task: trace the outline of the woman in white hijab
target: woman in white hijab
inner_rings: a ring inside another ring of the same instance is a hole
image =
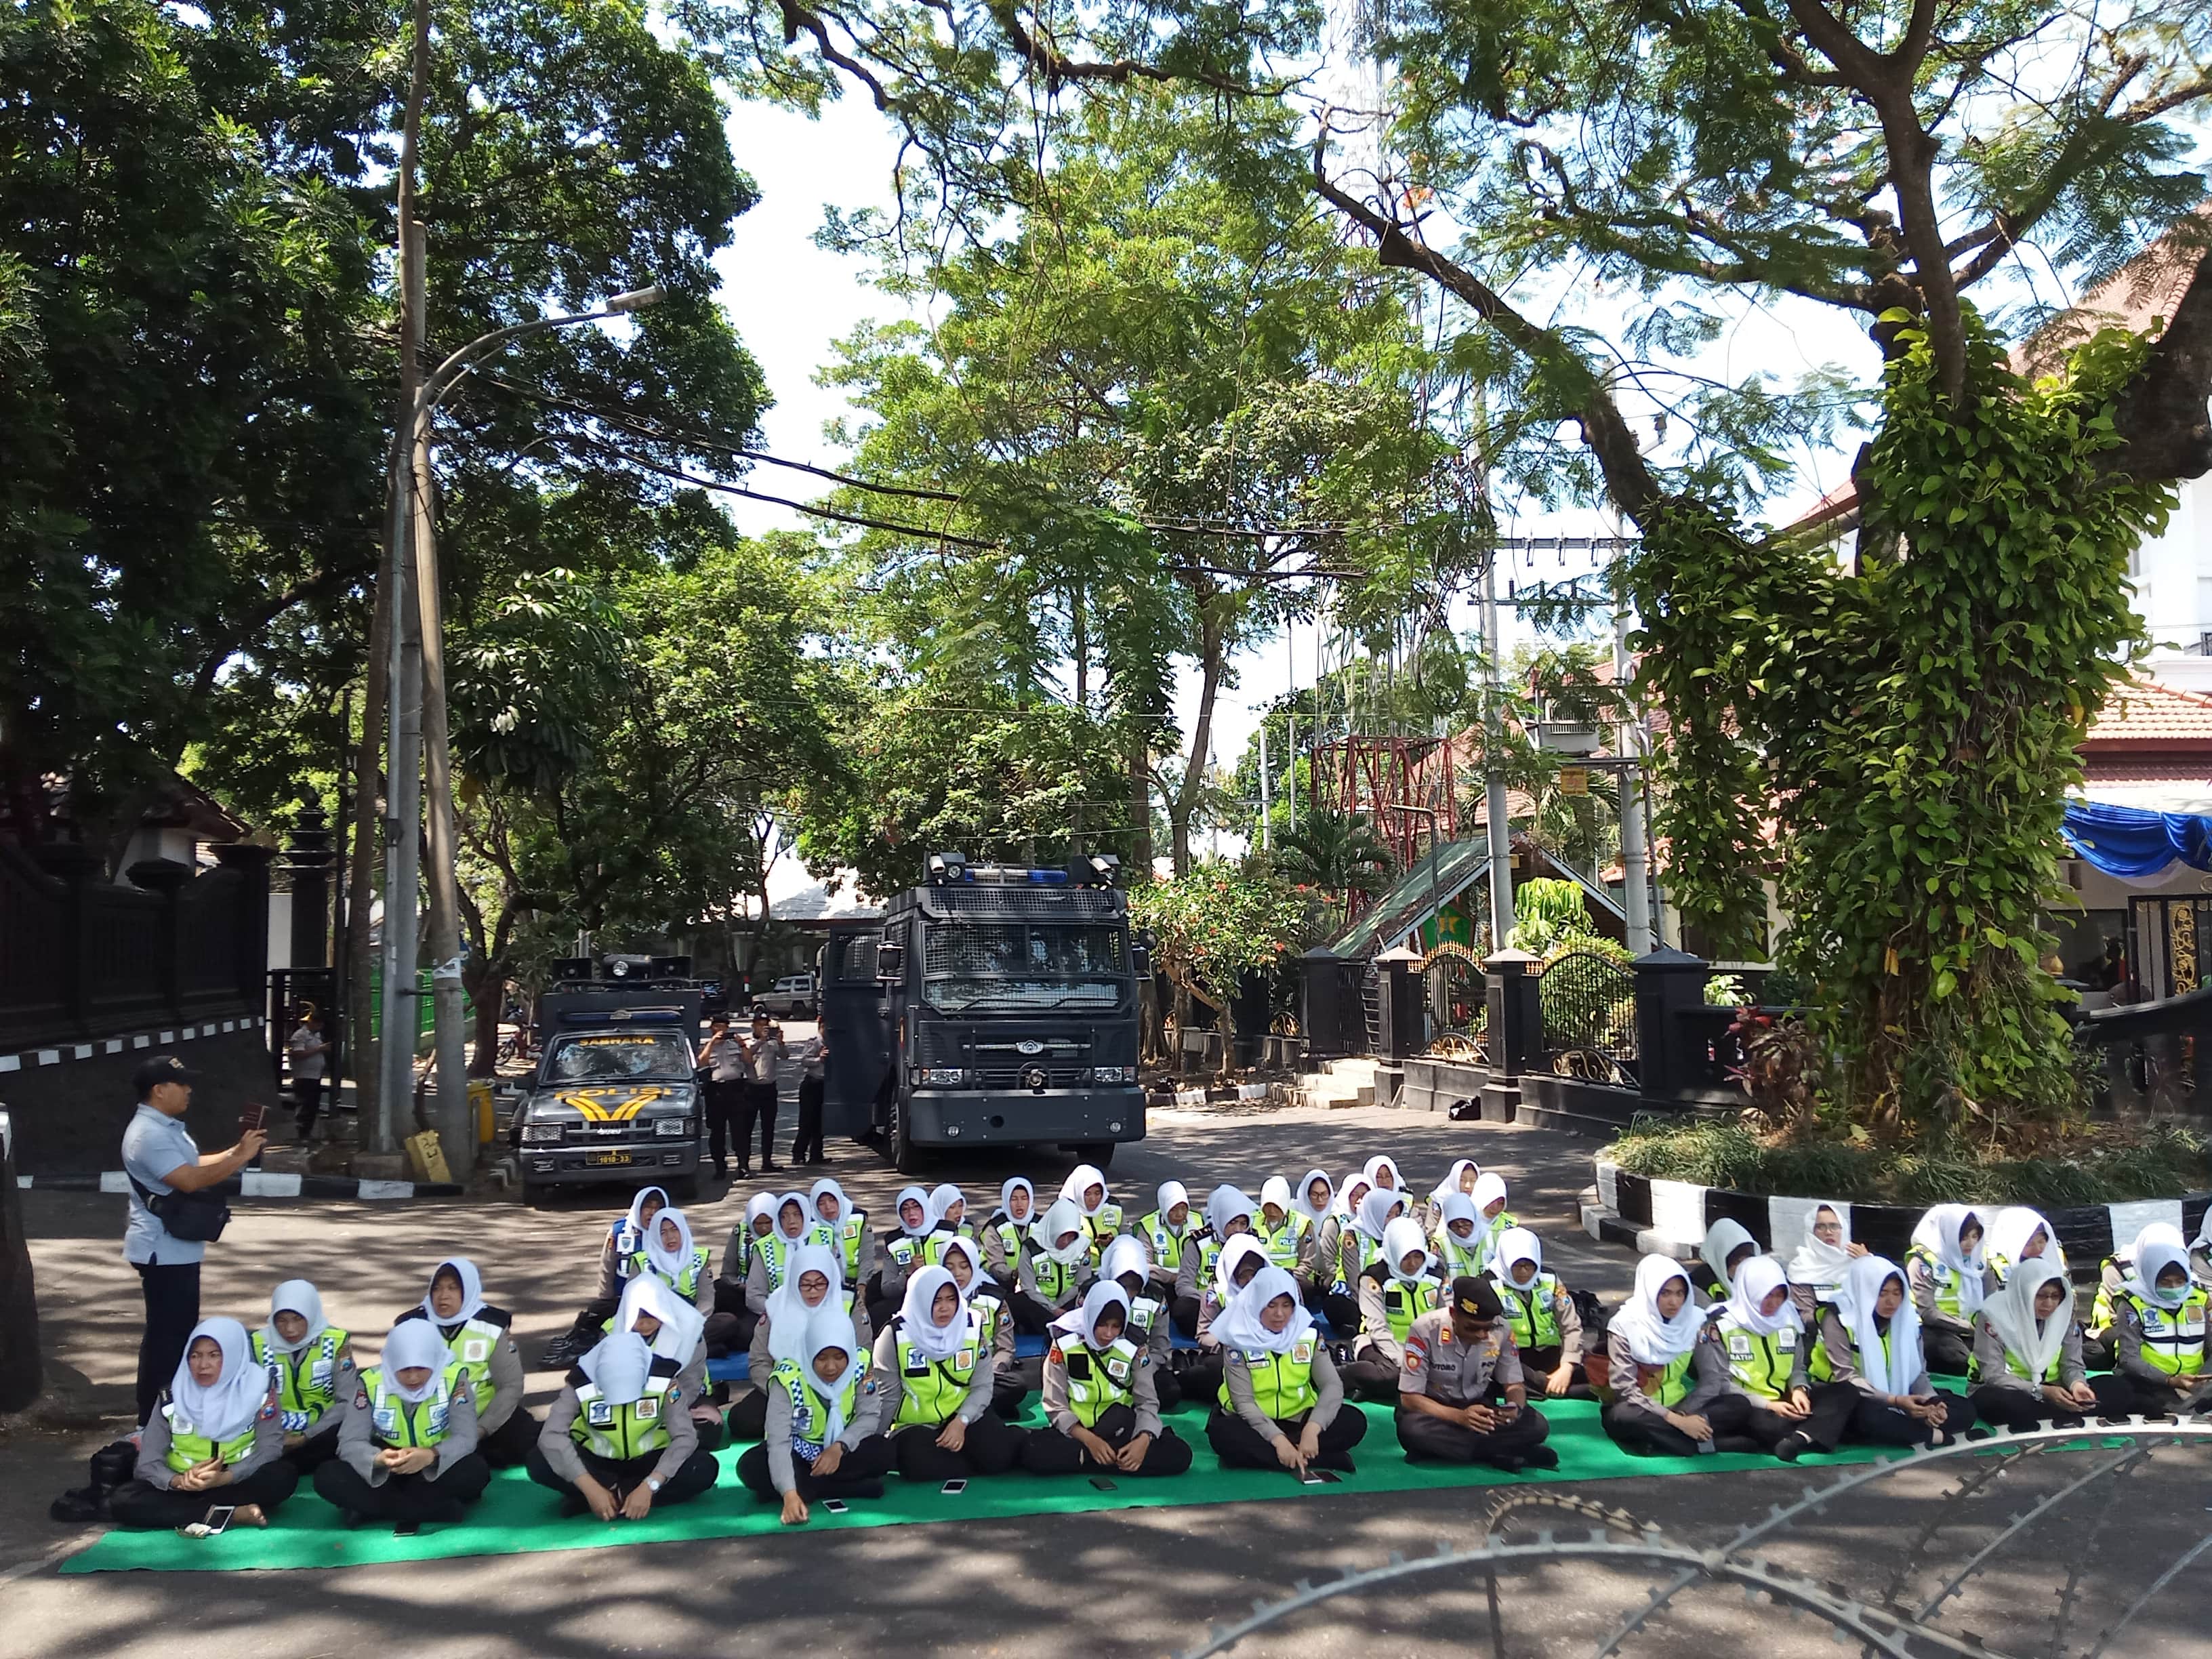
[[[2112,1367],[2117,1322],[2116,1304],[2134,1276],[2141,1249],[2146,1243],[2162,1243],[2187,1252],[2180,1228],[2169,1222],[2146,1224],[2133,1238],[2119,1247],[2100,1264],[2100,1281],[2083,1330],[2082,1359],[2085,1366],[2107,1371]],[[2191,1278],[2197,1277],[2191,1262]]]
[[[817,1181],[808,1193],[814,1213],[813,1232],[817,1238],[835,1243],[839,1250],[844,1283],[856,1287],[865,1285],[874,1274],[876,1241],[866,1212],[854,1206],[838,1182],[825,1176]]]
[[[928,1200],[929,1229],[923,1241],[923,1261],[929,1265],[940,1265],[944,1242],[954,1237],[974,1237],[975,1229],[967,1216],[964,1192],[955,1183],[942,1183],[932,1189]]]
[[[1750,1402],[1728,1387],[1728,1370],[1720,1344],[1706,1339],[1705,1311],[1697,1305],[1685,1267],[1667,1256],[1650,1254],[1638,1261],[1633,1291],[1610,1321],[1607,1334],[1610,1400],[1601,1410],[1601,1424],[1614,1443],[1632,1454],[1692,1456],[1724,1450],[1754,1450],[1758,1443],[1745,1432]]]
[[[1437,1220],[1429,1239],[1446,1279],[1480,1274],[1488,1264],[1489,1252],[1486,1251],[1486,1236],[1472,1195],[1455,1190],[1446,1193],[1437,1205]]]
[[[1153,1293],[1164,1304],[1172,1304],[1184,1257],[1197,1246],[1201,1229],[1194,1224],[1189,1191],[1183,1182],[1170,1179],[1156,1187],[1156,1206],[1136,1222],[1127,1235],[1141,1241],[1150,1260],[1146,1275]]]
[[[1850,1437],[1865,1443],[1887,1445],[1943,1444],[1974,1425],[1975,1410],[1964,1398],[1934,1389],[1928,1376],[1917,1315],[1907,1294],[1902,1269],[1885,1258],[1866,1254],[1853,1260],[1833,1301],[1820,1306],[1819,1345],[1810,1362],[1810,1373],[1815,1381],[1848,1382],[1861,1395],[1853,1414]]]
[[[672,1373],[691,1414],[700,1448],[711,1453],[721,1445],[726,1432],[721,1413],[711,1401],[706,1371],[708,1353],[702,1339],[705,1322],[693,1305],[681,1298],[655,1273],[632,1279],[608,1328],[608,1334],[636,1334],[647,1342],[653,1359],[676,1367]]]
[[[710,1253],[707,1248],[695,1243],[687,1215],[681,1210],[672,1206],[662,1209],[647,1230],[645,1253],[648,1271],[663,1279],[679,1296],[690,1302],[703,1314],[712,1311],[715,1304],[715,1290],[709,1270]]]
[[[1129,1339],[1145,1350],[1152,1361],[1162,1410],[1173,1410],[1180,1401],[1179,1381],[1171,1372],[1172,1333],[1167,1302],[1153,1294],[1149,1275],[1151,1258],[1139,1237],[1126,1233],[1115,1238],[1106,1249],[1098,1267],[1098,1277],[1119,1282],[1130,1297]]]
[[[843,1310],[850,1323],[856,1352],[868,1353],[873,1340],[872,1323],[865,1301],[841,1283],[841,1253],[831,1245],[808,1242],[793,1251],[785,1283],[769,1297],[748,1353],[748,1377],[753,1387],[730,1408],[727,1428],[732,1440],[758,1440],[763,1433],[769,1406],[769,1382],[776,1364],[803,1358],[801,1347],[816,1311],[826,1308]]]
[[[1741,1223],[1724,1216],[1711,1224],[1698,1252],[1707,1273],[1701,1280],[1692,1271],[1693,1286],[1715,1304],[1724,1302],[1731,1294],[1735,1275],[1746,1260],[1760,1253],[1757,1240]]]
[[[571,1328],[550,1341],[541,1355],[541,1368],[565,1370],[599,1340],[605,1322],[612,1316],[623,1289],[629,1279],[643,1269],[642,1255],[652,1221],[671,1202],[665,1188],[650,1184],[636,1191],[625,1211],[611,1223],[602,1248],[598,1289],[593,1297],[580,1311]]]
[[[455,1255],[438,1264],[422,1303],[398,1316],[402,1322],[422,1319],[431,1324],[469,1374],[481,1455],[495,1468],[521,1466],[536,1442],[541,1425],[522,1404],[526,1382],[519,1350],[511,1333],[512,1315],[483,1301],[479,1272],[471,1260]]]
[[[1912,1299],[1921,1321],[1924,1356],[1931,1370],[1951,1376],[1967,1374],[1976,1339],[1974,1320],[1984,1300],[1986,1265],[1982,1250],[1984,1227],[1977,1212],[1966,1205],[1943,1204],[1929,1208],[1915,1225],[1904,1264]]]
[[[1307,1219],[1310,1228],[1316,1235],[1334,1211],[1335,1186],[1323,1169],[1316,1168],[1308,1171],[1294,1194],[1294,1206]]]
[[[1462,1158],[1453,1162],[1443,1178],[1430,1192],[1427,1201],[1415,1218],[1420,1221],[1428,1233],[1433,1235],[1443,1224],[1443,1204],[1448,1195],[1456,1193],[1471,1197],[1477,1180],[1482,1172],[1480,1164],[1470,1158]]]
[[[1980,1421],[2016,1432],[2035,1429],[2050,1420],[2057,1426],[2076,1427],[2100,1401],[2086,1380],[2073,1284],[2054,1263],[2032,1260],[2015,1267],[2003,1289],[1978,1307],[1975,1316],[1971,1401]]]
[[[983,1273],[980,1249],[974,1240],[958,1239],[947,1243],[942,1264],[951,1273],[975,1322],[980,1340],[994,1355],[992,1407],[1010,1425],[1019,1412],[1031,1385],[1017,1362],[1014,1322],[996,1281]]]
[[[492,1468],[479,1449],[475,1395],[466,1366],[448,1349],[434,1325],[417,1317],[394,1325],[375,1365],[363,1367],[340,1431],[340,1455],[317,1468],[313,1480],[319,1494],[347,1516],[412,1527],[427,1522],[459,1521],[489,1481]]]
[[[1020,1267],[1019,1291],[1033,1303],[1054,1316],[1077,1303],[1095,1276],[1096,1255],[1092,1237],[1074,1200],[1057,1199],[1032,1229],[1025,1243]]]
[[[799,1248],[819,1237],[811,1203],[806,1193],[793,1191],[776,1195],[773,1209],[773,1224],[769,1232],[757,1240],[750,1251],[745,1291],[747,1305],[757,1316],[765,1309],[769,1297],[787,1282],[790,1257]]]
[[[1362,1174],[1370,1187],[1388,1188],[1398,1191],[1401,1196],[1407,1196],[1405,1183],[1394,1160],[1384,1154],[1370,1158],[1363,1167]]]
[[[2208,1366],[2208,1292],[2192,1282],[2186,1250],[2162,1239],[2138,1240],[2133,1271],[2114,1303],[2114,1370],[2110,1379],[2100,1379],[2100,1397],[2118,1411],[2160,1414],[2202,1409],[2211,1392],[2212,1366]]]
[[[1018,1271],[1023,1246],[1037,1217],[1034,1184],[1026,1176],[1016,1176],[1002,1183],[999,1205],[978,1234],[984,1267],[1019,1317],[1021,1310],[1014,1301],[1019,1291]],[[1033,1328],[1041,1332],[1045,1320],[1041,1316]],[[1030,1329],[1031,1326],[1024,1323],[1019,1328]]]
[[[2040,1212],[2025,1206],[2000,1208],[1991,1218],[1984,1244],[1985,1293],[1992,1294],[2005,1283],[2013,1269],[2024,1261],[2042,1256],[2065,1272],[2069,1265],[2054,1229]]]
[[[195,1326],[173,1379],[142,1430],[134,1477],[109,1493],[109,1513],[118,1525],[132,1529],[202,1528],[213,1509],[231,1508],[231,1523],[265,1527],[267,1514],[282,1505],[295,1489],[301,1472],[284,1458],[284,1434],[267,1371],[255,1360],[246,1328],[237,1320],[216,1317]]]
[[[1123,1213],[1121,1206],[1113,1201],[1103,1171],[1095,1166],[1087,1164],[1078,1165],[1065,1180],[1059,1197],[1075,1203],[1091,1235],[1094,1250],[1102,1250],[1108,1241],[1122,1230]]]
[[[1814,1383],[1808,1364],[1811,1345],[1789,1291],[1784,1269],[1773,1256],[1755,1254],[1745,1258],[1736,1270],[1731,1294],[1708,1319],[1713,1341],[1720,1348],[1727,1369],[1729,1390],[1748,1401],[1742,1431],[1784,1462],[1794,1462],[1808,1450],[1834,1451],[1848,1430],[1857,1403],[1857,1392],[1842,1382]]]
[[[1297,1276],[1301,1263],[1310,1255],[1306,1221],[1295,1206],[1288,1180],[1279,1176],[1267,1178],[1260,1193],[1258,1213],[1253,1218],[1254,1231],[1267,1250],[1270,1262]]]
[[[876,1277],[864,1287],[872,1321],[878,1326],[885,1325],[902,1304],[906,1277],[926,1262],[927,1241],[933,1227],[929,1190],[919,1185],[908,1185],[898,1191],[895,1208],[896,1228],[879,1237],[878,1267]]]
[[[617,1327],[579,1362],[556,1400],[527,1466],[532,1480],[559,1495],[563,1516],[590,1513],[602,1522],[647,1520],[657,1507],[689,1501],[714,1485],[720,1468],[699,1441],[697,1421],[687,1407],[695,1398],[676,1358],[655,1352],[650,1337],[617,1315]],[[667,1310],[672,1322],[693,1310],[664,1285],[652,1304]],[[645,1290],[656,1280],[633,1280],[632,1291]],[[633,1317],[646,1304],[627,1301]],[[671,1346],[684,1345],[679,1334]]]
[[[1517,1226],[1500,1233],[1486,1271],[1496,1285],[1525,1376],[1550,1398],[1593,1399],[1595,1394],[1583,1375],[1583,1329],[1574,1299],[1557,1275],[1543,1268],[1541,1244],[1535,1233]],[[1446,1270],[1446,1284],[1459,1274]]]
[[[1237,1294],[1214,1324],[1225,1353],[1222,1403],[1206,1419],[1206,1439],[1224,1468],[1288,1470],[1302,1478],[1311,1468],[1354,1473],[1350,1450],[1364,1437],[1367,1424],[1361,1412],[1344,1409],[1344,1388],[1291,1274],[1272,1264],[1263,1267]]]
[[[348,1332],[328,1323],[317,1287],[306,1279],[288,1279],[272,1291],[270,1319],[250,1336],[254,1360],[264,1368],[276,1391],[276,1403],[284,1432],[285,1455],[303,1475],[337,1453],[339,1403],[350,1398],[356,1382]]]
[[[1816,1321],[1818,1307],[1832,1302],[1847,1277],[1852,1262],[1868,1256],[1867,1248],[1851,1241],[1844,1207],[1820,1202],[1811,1214],[1803,1239],[1787,1263],[1787,1276],[1799,1314],[1811,1327]]]
[[[922,1267],[909,1279],[901,1314],[876,1339],[871,1381],[881,1396],[878,1412],[902,1476],[910,1481],[929,1483],[1007,1473],[1018,1460],[1024,1431],[1009,1426],[993,1406],[998,1354],[977,1326],[957,1276],[945,1265]],[[964,1257],[974,1245],[963,1237],[948,1253]]]
[[[1152,1365],[1145,1353],[1125,1335],[1128,1310],[1127,1292],[1113,1279],[1100,1279],[1091,1286],[1080,1304],[1054,1321],[1042,1378],[1042,1404],[1050,1427],[1030,1435],[1022,1449],[1022,1462],[1031,1472],[1041,1475],[1164,1476],[1185,1473],[1191,1464],[1191,1448],[1160,1422]]]
[[[781,1360],[769,1380],[769,1404],[764,1439],[738,1459],[738,1478],[762,1502],[780,1503],[785,1525],[802,1524],[809,1518],[811,1502],[880,1498],[896,1457],[888,1438],[880,1431],[882,1394],[866,1375],[865,1350],[854,1345],[851,1322],[835,1309],[817,1310],[805,1326],[800,1357]]]
[[[1419,1222],[1401,1214],[1386,1223],[1381,1250],[1359,1276],[1358,1291],[1362,1319],[1352,1361],[1343,1368],[1344,1382],[1355,1397],[1364,1401],[1395,1401],[1406,1338],[1415,1319],[1441,1305],[1443,1287],[1437,1276],[1437,1260],[1429,1251]],[[1369,1197],[1369,1206],[1389,1192],[1379,1188]]]
[[[1206,1288],[1212,1283],[1221,1255],[1231,1237],[1252,1235],[1258,1206],[1249,1196],[1232,1184],[1224,1182],[1210,1190],[1205,1206],[1206,1227],[1186,1246],[1175,1286],[1171,1305],[1178,1328],[1194,1338],[1202,1326]]]
[[[1308,1271],[1314,1294],[1309,1305],[1319,1313],[1328,1327],[1324,1335],[1347,1343],[1358,1329],[1359,1317],[1355,1285],[1364,1259],[1352,1245],[1358,1206],[1374,1188],[1364,1175],[1355,1171],[1333,1193],[1327,1211],[1315,1226]],[[1308,1176],[1300,1195],[1309,1195],[1317,1170]]]
[[[1231,1235],[1214,1260],[1207,1284],[1198,1299],[1197,1331],[1198,1358],[1185,1368],[1178,1378],[1184,1401],[1204,1404],[1212,1404],[1221,1383],[1223,1358],[1220,1343],[1211,1327],[1224,1308],[1267,1262],[1266,1250],[1253,1233],[1242,1231]]]
[[[744,1218],[730,1229],[715,1285],[715,1304],[706,1322],[704,1336],[710,1358],[720,1358],[748,1347],[759,1315],[745,1299],[753,1251],[760,1240],[774,1231],[777,1195],[761,1191],[748,1200]],[[872,1237],[866,1248],[872,1250]]]

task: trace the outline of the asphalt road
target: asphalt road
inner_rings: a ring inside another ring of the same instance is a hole
[[[1494,1491],[1398,1495],[1329,1493],[1291,1501],[514,1556],[326,1571],[58,1577],[52,1563],[94,1533],[47,1520],[44,1506],[127,1419],[139,1314],[136,1280],[120,1260],[121,1199],[33,1191],[24,1194],[56,1401],[46,1428],[15,1424],[0,1440],[0,1656],[175,1656],[179,1635],[230,1659],[302,1659],[358,1650],[365,1640],[422,1655],[763,1654],[1084,1652],[1115,1658],[1188,1651],[1211,1623],[1285,1592],[1296,1580],[1475,1541]],[[246,1202],[209,1267],[204,1305],[256,1319],[275,1279],[307,1275],[368,1352],[442,1255],[475,1256],[492,1299],[513,1310],[526,1356],[567,1323],[591,1283],[609,1203],[580,1200],[538,1212],[512,1200],[396,1204]],[[1370,1109],[1329,1112],[1233,1107],[1156,1114],[1148,1141],[1124,1150],[1112,1173],[1118,1193],[1141,1211],[1158,1180],[1258,1182],[1318,1164],[1339,1173],[1387,1150],[1424,1191],[1460,1155],[1499,1170],[1567,1282],[1618,1297],[1634,1264],[1572,1231],[1591,1146],[1570,1137]],[[2207,1450],[2166,1450],[2130,1474],[2093,1480],[1990,1553],[1943,1621],[2010,1653],[2046,1652],[2069,1559],[2086,1570],[2068,1650],[2078,1654],[2160,1568],[2205,1533]],[[2025,1461],[1982,1497],[1945,1506],[1939,1496],[1961,1469],[1907,1471],[1796,1528],[1765,1553],[1795,1571],[1878,1596],[1904,1560],[1915,1606],[1994,1537],[1997,1528],[2113,1456],[2069,1451]],[[1459,1569],[1335,1599],[1246,1640],[1237,1653],[1374,1655],[1437,1643],[1490,1650],[1485,1585],[1473,1570]],[[1589,1559],[1514,1571],[1499,1580],[1507,1655],[1585,1653],[1661,1575],[1647,1563]],[[1590,1483],[1582,1492],[1702,1547],[1801,1491],[1804,1476],[1773,1473]],[[1710,1658],[1714,1651],[1832,1652],[1826,1628],[1701,1584],[1626,1650]],[[2112,1651],[2135,1656],[2202,1655],[2210,1555],[2154,1601]],[[833,1145],[830,1172],[878,1214],[903,1181],[877,1156],[848,1143]],[[969,1157],[942,1170],[986,1204],[1015,1161]],[[692,1206],[697,1236],[717,1249],[748,1188]],[[1042,1189],[1066,1165],[1024,1164]],[[536,1372],[532,1403],[543,1405],[557,1379]]]

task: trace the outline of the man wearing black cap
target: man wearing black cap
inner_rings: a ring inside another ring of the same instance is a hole
[[[1495,1287],[1487,1279],[1463,1275],[1453,1280],[1446,1305],[1417,1317],[1404,1342],[1395,1428],[1410,1458],[1490,1464],[1509,1472],[1559,1467],[1558,1454],[1543,1443],[1549,1432],[1547,1420],[1528,1407],[1521,1364]]]
[[[132,1079],[139,1103],[122,1139],[122,1165],[131,1182],[124,1255],[141,1276],[146,1316],[136,1375],[138,1420],[143,1424],[172,1378],[199,1317],[200,1266],[205,1246],[198,1242],[175,1238],[147,1206],[141,1188],[154,1194],[204,1190],[230,1178],[258,1155],[266,1140],[265,1130],[248,1130],[230,1150],[203,1156],[182,1121],[198,1075],[173,1055],[160,1055],[140,1066]]]

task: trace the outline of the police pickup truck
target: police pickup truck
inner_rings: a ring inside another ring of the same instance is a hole
[[[702,992],[693,987],[642,984],[550,991],[539,999],[539,1066],[510,1120],[509,1139],[516,1152],[525,1200],[537,1203],[553,1188],[587,1184],[659,1185],[678,1203],[696,1196],[701,1162],[702,1103],[694,1074]]]

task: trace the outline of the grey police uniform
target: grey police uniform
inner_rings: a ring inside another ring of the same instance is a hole
[[[1480,1430],[1429,1415],[1405,1402],[1407,1395],[1420,1396],[1451,1408],[1493,1404],[1508,1387],[1526,1385],[1516,1347],[1502,1320],[1493,1322],[1488,1335],[1472,1347],[1457,1339],[1449,1304],[1417,1317],[1405,1340],[1395,1427],[1401,1445],[1411,1458],[1467,1462],[1484,1462],[1516,1471],[1548,1436],[1548,1423],[1538,1412],[1527,1407],[1492,1430]]]

